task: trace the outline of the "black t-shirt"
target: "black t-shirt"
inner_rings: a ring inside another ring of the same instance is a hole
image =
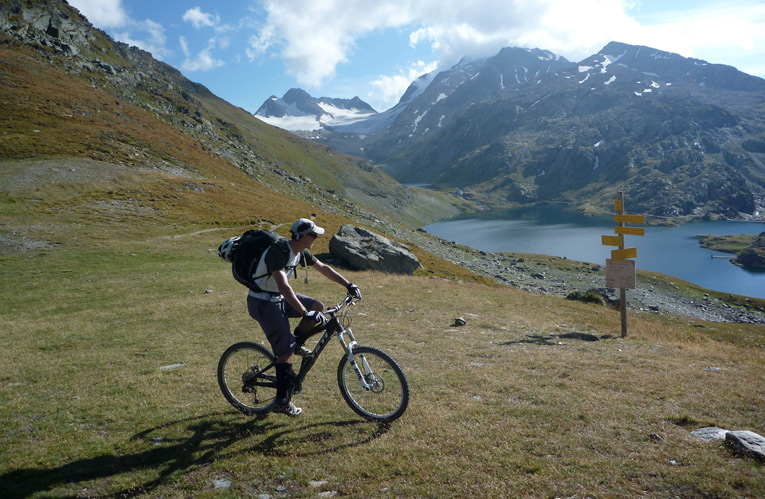
[[[278,288],[271,277],[274,272],[284,270],[288,278],[294,273],[297,266],[312,266],[318,261],[314,255],[307,249],[304,250],[297,254],[293,253],[289,245],[289,241],[286,240],[275,243],[268,248],[257,268],[255,275],[268,274],[262,278],[257,280],[256,284],[262,290],[273,293],[278,292]]]

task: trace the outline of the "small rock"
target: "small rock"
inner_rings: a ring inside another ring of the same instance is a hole
[[[207,289],[203,292],[206,294],[210,294],[214,292],[212,289]]]
[[[226,479],[218,479],[214,480],[213,485],[215,489],[226,489],[231,487],[232,483],[230,480]]]
[[[727,430],[717,427],[704,427],[691,431],[691,434],[707,442],[715,440],[723,440],[726,438]]]
[[[165,371],[167,371],[185,367],[185,364],[181,363],[175,363],[177,364],[173,364],[165,366],[160,367],[160,370]]]

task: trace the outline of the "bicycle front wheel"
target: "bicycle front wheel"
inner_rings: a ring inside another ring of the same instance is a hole
[[[360,346],[353,349],[355,365],[350,362],[347,353],[340,361],[338,368],[338,385],[343,396],[348,405],[358,414],[367,419],[380,422],[389,422],[397,419],[402,416],[407,407],[409,399],[409,386],[405,375],[395,360],[386,353],[373,347]]]
[[[275,403],[276,389],[275,357],[269,349],[259,344],[248,342],[240,342],[231,346],[224,352],[219,361],[217,375],[220,388],[225,398],[239,411],[248,415],[266,413],[270,411]]]

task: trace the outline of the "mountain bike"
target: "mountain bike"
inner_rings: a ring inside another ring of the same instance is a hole
[[[324,332],[311,353],[303,357],[299,371],[293,382],[293,395],[300,393],[306,376],[333,336],[337,336],[344,352],[337,369],[337,381],[342,396],[351,409],[366,419],[379,422],[391,422],[402,416],[408,405],[410,392],[407,378],[398,363],[388,353],[373,347],[359,345],[350,327],[350,319],[347,314],[349,307],[358,302],[349,295],[340,304],[325,311],[328,321],[325,325],[315,328],[307,335],[298,337],[298,348],[311,336]],[[248,415],[269,413],[276,405],[276,377],[275,366],[276,358],[269,348],[257,343],[245,341],[231,345],[220,357],[217,372],[218,382],[225,398],[239,411]]]

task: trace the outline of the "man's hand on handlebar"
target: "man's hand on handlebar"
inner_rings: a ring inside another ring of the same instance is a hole
[[[328,319],[325,314],[319,311],[307,311],[303,317],[307,319],[310,319],[314,321],[318,324],[324,325],[328,323]]]
[[[355,299],[360,300],[362,299],[362,297],[360,289],[357,285],[351,283],[350,282],[348,286],[347,285],[348,295]]]

